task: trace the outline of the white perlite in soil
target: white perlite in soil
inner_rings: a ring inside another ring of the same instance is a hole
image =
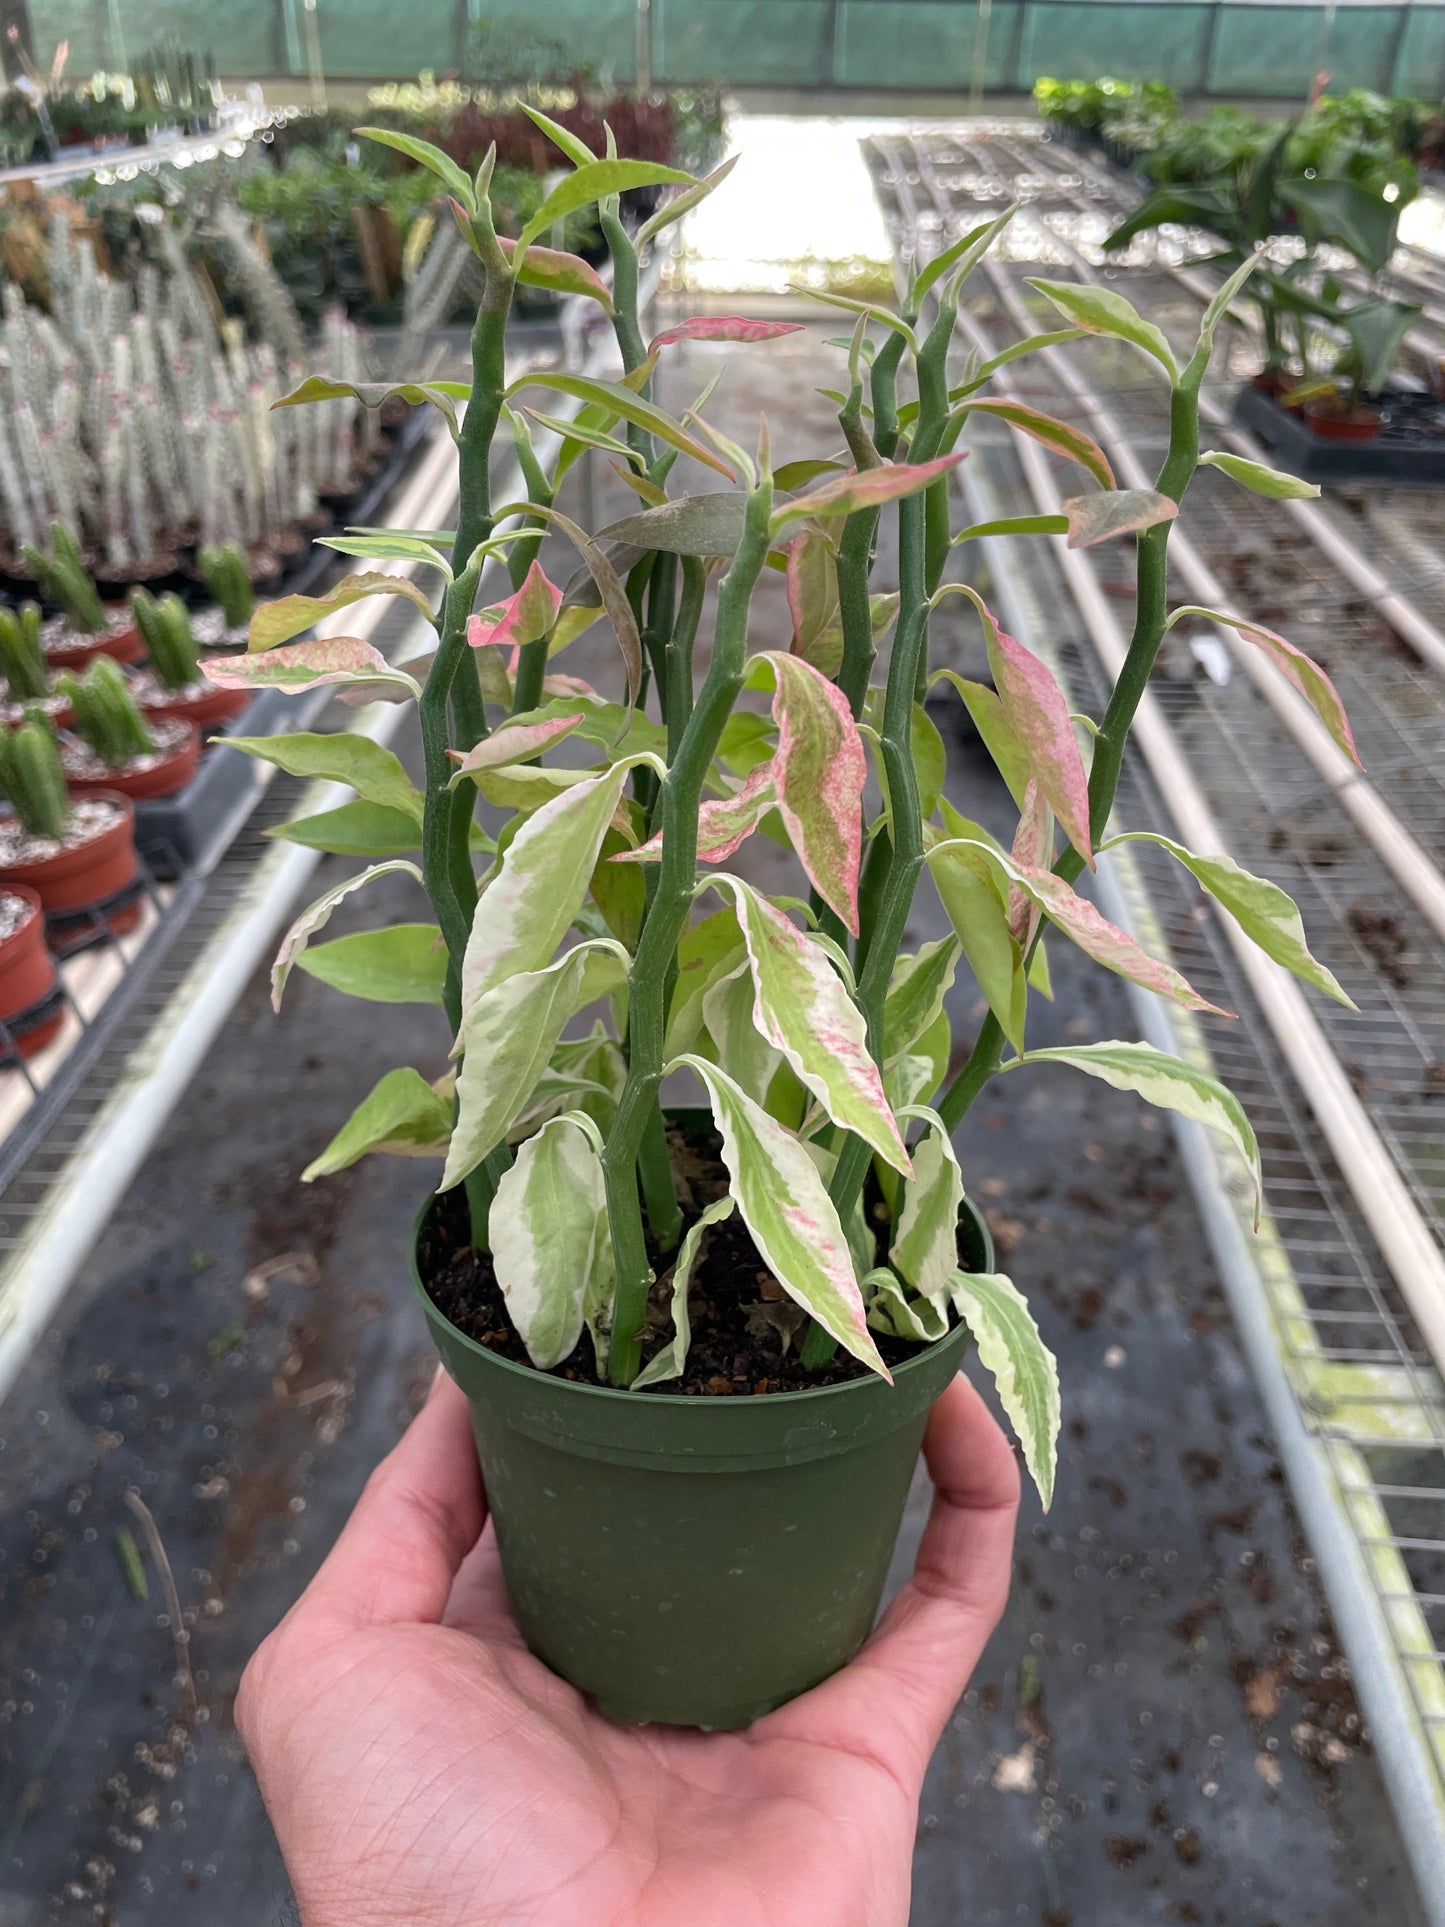
[[[249,639],[249,624],[230,626],[226,623],[224,612],[218,605],[201,611],[192,618],[192,633],[201,647],[234,649],[247,647]]]
[[[177,754],[187,744],[192,726],[176,719],[162,717],[146,725],[156,748],[150,753],[130,758],[121,766],[108,765],[89,744],[79,739],[65,743],[62,749],[62,765],[67,776],[85,780],[100,780],[114,774],[138,775],[148,772]]]
[[[41,625],[41,643],[44,650],[72,649],[78,646],[95,647],[134,627],[134,620],[128,607],[122,606],[109,612],[106,628],[97,635],[82,634],[74,629],[70,617],[63,613],[50,618]]]
[[[18,933],[36,913],[34,904],[22,897],[7,891],[0,890],[0,942],[4,942]]]
[[[123,812],[117,803],[105,798],[86,797],[74,799],[63,841],[29,835],[14,817],[0,823],[0,870],[42,861],[96,840],[121,820]]]

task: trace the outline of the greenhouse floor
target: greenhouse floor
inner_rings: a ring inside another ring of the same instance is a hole
[[[259,971],[223,1028],[62,1312],[0,1408],[0,1836],[0,1924],[267,1927],[293,1919],[282,1868],[232,1725],[231,1704],[245,1658],[315,1569],[377,1457],[392,1443],[433,1369],[402,1258],[424,1178],[417,1164],[379,1160],[308,1189],[295,1174],[382,1071],[403,1060],[440,1069],[448,1040],[430,1010],[371,1011],[298,976],[277,1019]],[[1168,1127],[1132,1099],[1047,1069],[997,1084],[959,1139],[966,1180],[1060,1362],[1066,1421],[1057,1498],[1047,1519],[1026,1499],[1012,1601],[933,1763],[923,1802],[916,1859],[915,1927],[1198,1922],[1230,1927],[1415,1927],[1420,1917],[1367,1736]],[[734,356],[710,415],[737,435],[765,408],[776,448],[832,446],[823,386],[840,359],[817,323],[802,334]],[[1136,1033],[1121,984],[1054,945],[1055,1006],[1040,1005],[1031,1043]],[[966,814],[1006,830],[1008,802],[949,701],[934,712],[950,744],[953,798]],[[179,1660],[156,1562],[146,1557],[144,1598],[128,1550],[146,1542],[133,1491],[155,1519],[190,1637]],[[391,880],[337,912],[337,932],[415,913],[406,887]],[[664,399],[681,408],[711,371],[717,350],[680,350]],[[780,584],[770,581],[758,607],[757,641],[786,644]],[[596,636],[576,645],[567,665],[602,682],[615,668]],[[940,658],[968,667],[978,646],[954,619],[940,625]],[[936,908],[922,900],[909,946],[936,934]],[[898,1559],[903,1570],[922,1515],[918,1491]],[[328,860],[307,895],[343,874]]]

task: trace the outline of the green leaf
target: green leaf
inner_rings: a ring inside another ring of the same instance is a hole
[[[983,413],[1005,421],[1018,430],[1080,464],[1105,490],[1113,490],[1116,485],[1111,465],[1099,444],[1083,430],[1019,402],[986,400],[966,400],[955,411],[955,417],[966,417],[973,413]]]
[[[513,975],[537,970],[547,963],[584,902],[605,835],[631,770],[644,761],[655,767],[651,757],[627,757],[602,774],[566,789],[526,819],[505,851],[497,871],[479,900],[462,969],[463,1018],[476,1000]]]
[[[694,1055],[685,1055],[666,1068],[693,1068],[707,1089],[738,1208],[761,1257],[785,1292],[851,1354],[891,1383],[891,1377],[869,1332],[844,1230],[817,1169],[804,1147],[717,1067]]]
[[[738,490],[675,497],[659,506],[619,520],[598,531],[597,540],[623,543],[640,549],[700,557],[733,556],[742,538],[747,500],[745,492]]]
[[[411,405],[430,404],[442,414],[454,441],[459,439],[460,431],[456,402],[470,398],[470,383],[439,381],[423,383],[353,383],[322,376],[309,376],[296,389],[272,403],[274,409],[352,398],[367,408],[379,408],[392,399],[399,399]],[[333,540],[328,546],[339,546]]]
[[[430,542],[417,536],[396,534],[368,535],[348,535],[318,538],[318,545],[352,557],[364,559],[409,561],[436,568],[449,583],[453,579],[450,561]]]
[[[1085,331],[1079,328],[1066,328],[1032,335],[1013,344],[979,364],[968,381],[950,392],[950,401],[954,402],[964,399],[986,384],[999,369],[1020,357],[1081,338]]]
[[[1108,288],[1071,282],[1058,282],[1030,277],[1027,283],[1045,296],[1073,325],[1090,334],[1109,336],[1130,343],[1155,359],[1166,369],[1172,383],[1178,382],[1178,369],[1167,339],[1158,327],[1144,319],[1123,296]]]
[[[1006,895],[1000,890],[993,867],[982,852],[960,841],[946,842],[928,853],[927,864],[940,900],[989,1006],[1014,1048],[1022,1050],[1027,991],[1019,947],[1010,930]]]
[[[529,386],[539,386],[565,393],[597,406],[613,417],[627,420],[682,453],[687,454],[732,481],[736,479],[724,463],[704,444],[663,410],[624,384],[594,377],[557,372],[528,372],[518,377],[508,389],[509,396]]]
[[[906,1115],[923,1120],[928,1127],[922,1140],[913,1148],[913,1175],[903,1184],[903,1201],[889,1255],[891,1264],[922,1297],[941,1309],[947,1301],[951,1277],[958,1268],[957,1224],[964,1193],[962,1176],[947,1128],[937,1113],[924,1106],[910,1106]]]
[[[735,1200],[729,1195],[725,1195],[706,1207],[686,1234],[673,1268],[671,1307],[674,1329],[673,1339],[659,1350],[629,1388],[635,1392],[676,1379],[682,1374],[690,1341],[690,1324],[687,1299],[691,1274],[698,1258],[703,1238],[709,1228],[732,1214]]]
[[[1150,842],[1170,852],[1235,919],[1246,934],[1272,959],[1351,1010],[1357,1008],[1331,972],[1310,953],[1298,908],[1288,894],[1272,882],[1248,872],[1226,855],[1200,856],[1162,834],[1141,831],[1121,833],[1102,847],[1107,849],[1127,842]]]
[[[1329,676],[1311,657],[1280,635],[1258,623],[1199,606],[1187,605],[1172,610],[1165,627],[1171,627],[1178,621],[1197,617],[1233,629],[1242,640],[1260,648],[1313,708],[1331,737],[1359,768],[1363,769],[1342,699]]]
[[[381,857],[410,854],[421,849],[420,823],[412,813],[360,800],[268,829],[267,835],[332,854],[365,857]]]
[[[409,1156],[444,1156],[452,1129],[452,1108],[414,1068],[402,1067],[386,1073],[323,1151],[302,1172],[303,1183],[346,1169],[370,1152],[386,1152]]]
[[[1287,473],[1231,453],[1211,450],[1200,454],[1199,465],[1216,468],[1256,494],[1273,499],[1310,499],[1320,497],[1321,491],[1318,486]]]
[[[364,599],[376,596],[400,596],[409,600],[430,618],[431,612],[428,599],[412,580],[402,575],[369,572],[345,577],[320,596],[291,595],[258,606],[252,616],[249,629],[249,649],[253,652],[268,650],[304,632],[325,616]]]
[[[909,1159],[885,1096],[878,1068],[869,1052],[864,1019],[822,947],[797,928],[788,917],[741,879],[725,874],[711,879],[712,886],[732,899],[745,944],[754,993],[753,1021],[758,1032],[782,1055],[835,1124],[860,1136],[887,1164],[906,1173]]]
[[[284,935],[272,967],[271,980],[273,1010],[279,1011],[284,990],[291,970],[305,951],[312,936],[325,926],[334,910],[345,897],[383,875],[394,873],[408,873],[419,885],[423,883],[422,873],[415,864],[402,858],[376,864],[333,887],[310,905],[295,920]]]
[[[665,202],[640,227],[635,238],[635,245],[640,249],[668,226],[673,224],[712,193],[731,173],[739,158],[736,154],[731,156],[709,175],[688,189]]]
[[[987,252],[993,241],[1013,217],[1017,209],[1011,206],[1000,215],[973,228],[927,263],[917,276],[914,284],[912,306],[919,308],[930,289],[943,277],[956,269],[956,283],[960,286]]]
[[[227,746],[272,764],[293,776],[334,781],[351,786],[362,799],[408,815],[420,824],[425,802],[394,753],[366,737],[351,733],[297,733],[272,737],[226,737]]]
[[[775,493],[791,493],[826,474],[841,472],[846,465],[836,459],[824,458],[805,458],[780,465],[775,469],[773,477]]]
[[[549,137],[574,165],[579,167],[593,163],[597,158],[583,140],[570,130],[524,100],[519,99],[516,103],[535,125]]]
[[[987,686],[966,679],[951,669],[942,669],[930,678],[930,688],[942,679],[950,682],[961,697],[987,752],[1001,775],[1016,805],[1022,809],[1031,775],[1031,768],[1027,752],[1006,716],[999,695]]]
[[[919,1343],[935,1342],[947,1334],[949,1326],[947,1316],[928,1300],[912,1296],[889,1268],[881,1267],[866,1273],[861,1282],[861,1289],[868,1307],[869,1325],[889,1335]]]
[[[513,1324],[538,1370],[549,1370],[570,1355],[579,1340],[589,1302],[606,1300],[611,1253],[601,1161],[591,1135],[596,1127],[581,1114],[568,1113],[551,1120],[520,1146],[514,1163],[499,1181],[489,1223],[495,1272]]]
[[[297,965],[308,974],[346,994],[378,1002],[442,1004],[448,957],[436,925],[410,922],[372,931],[354,933],[310,948],[297,958]]]
[[[1067,533],[1069,528],[1068,516],[1060,514],[1042,514],[1001,518],[968,527],[952,538],[951,546],[956,547],[970,540],[1007,535],[1050,535]]]
[[[925,944],[916,955],[899,956],[894,963],[884,1008],[884,1060],[889,1065],[910,1051],[937,1020],[955,976],[961,946],[954,935]]]
[[[1046,1511],[1053,1496],[1061,1409],[1056,1362],[1042,1340],[1024,1297],[1004,1274],[954,1272],[952,1282],[953,1305],[974,1336],[980,1361],[993,1377],[1000,1402],[1022,1446],[1026,1463]]]
[[[364,126],[354,130],[358,135],[395,150],[412,160],[440,180],[471,216],[476,214],[476,200],[472,182],[463,169],[437,146],[416,137],[390,129]]]
[[[461,1181],[503,1141],[516,1118],[522,1113],[549,1064],[567,1021],[589,1002],[626,982],[627,954],[609,939],[577,945],[556,962],[542,969],[522,971],[507,977],[467,1004],[456,1046],[461,1058],[457,1079],[458,1115],[445,1170],[438,1188],[445,1191]],[[599,973],[592,965],[611,966]]]
[[[651,162],[607,159],[580,163],[572,174],[562,180],[523,227],[517,243],[522,250],[572,212],[611,196],[639,187],[673,184],[695,187],[701,185],[695,177],[679,169]]]
[[[1244,1159],[1256,1188],[1256,1225],[1262,1200],[1262,1175],[1257,1140],[1239,1100],[1213,1076],[1176,1057],[1139,1042],[1112,1040],[1088,1045],[1042,1049],[1028,1052],[1004,1066],[1011,1071],[1017,1064],[1064,1063],[1108,1083],[1115,1088],[1134,1092],[1152,1104],[1177,1112],[1226,1136]]]
[[[734,909],[729,906],[688,927],[681,937],[677,950],[678,972],[670,1003],[664,1049],[670,1057],[694,1048],[702,1026],[702,1000],[707,990],[746,959],[742,935]]]

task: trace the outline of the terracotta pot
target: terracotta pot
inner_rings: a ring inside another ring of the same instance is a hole
[[[43,704],[45,711],[56,728],[62,730],[69,729],[73,724],[74,719],[72,707],[67,701],[53,694]],[[12,701],[0,709],[0,720],[8,729],[18,729],[26,719],[28,709],[31,705]]]
[[[167,691],[156,684],[150,693],[141,693],[140,700],[144,713],[149,716],[174,718],[191,724],[201,731],[217,727],[243,713],[252,699],[252,691],[225,689],[205,684],[197,686],[198,694]]]
[[[97,637],[72,636],[67,640],[45,646],[46,661],[53,668],[81,671],[99,655],[109,655],[119,663],[130,665],[144,660],[144,646],[137,627],[132,621],[114,627],[105,634]],[[111,610],[112,616],[120,616],[122,608]]]
[[[14,1027],[13,1020],[49,1002],[58,987],[55,965],[45,943],[45,917],[39,895],[28,886],[9,883],[5,887],[9,895],[24,899],[32,911],[20,928],[0,942],[0,1018],[10,1029],[12,1047],[24,1058],[33,1055],[52,1039],[65,1019],[63,1003],[35,1023]]]
[[[27,885],[36,892],[48,916],[84,910],[113,897],[136,879],[138,865],[134,841],[133,806],[131,800],[108,787],[93,794],[116,803],[122,813],[118,822],[83,844],[62,849],[50,856],[0,867],[0,886]]]
[[[95,776],[74,775],[67,768],[65,775],[67,787],[74,795],[92,796],[112,791],[137,800],[171,796],[191,782],[197,771],[201,746],[200,733],[191,726],[184,742],[161,760],[142,768],[125,767]]]
[[[1325,398],[1305,402],[1303,409],[1304,418],[1312,433],[1322,439],[1358,443],[1372,441],[1381,433],[1381,416],[1375,411],[1358,407],[1346,409],[1336,400]]]

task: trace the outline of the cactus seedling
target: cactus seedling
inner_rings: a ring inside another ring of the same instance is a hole
[[[101,655],[89,667],[82,678],[67,672],[58,684],[72,706],[76,732],[111,769],[120,769],[136,758],[151,754],[157,748],[130,691],[125,675],[112,659]]]
[[[0,671],[14,702],[41,701],[48,693],[48,673],[41,637],[41,611],[36,603],[27,600],[18,610],[0,609]]]
[[[63,524],[57,522],[51,525],[51,551],[49,555],[27,543],[22,551],[25,562],[45,595],[61,606],[77,635],[96,635],[104,633],[108,626],[107,614],[93,581],[86,570],[75,538]]]
[[[146,645],[155,679],[165,690],[178,691],[192,687],[200,681],[197,642],[192,632],[188,612],[178,596],[168,592],[158,602],[143,590],[136,590],[131,597],[131,608]]]
[[[254,603],[253,595],[244,553],[235,543],[203,547],[198,554],[198,565],[203,578],[222,610],[228,629],[239,630],[249,623]]]
[[[63,843],[70,814],[70,806],[54,732],[44,718],[34,715],[14,732],[0,731],[0,788],[11,803],[18,821],[29,835]]]

